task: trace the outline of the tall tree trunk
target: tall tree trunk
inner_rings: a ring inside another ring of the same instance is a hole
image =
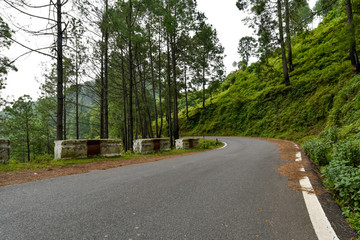
[[[136,58],[139,76],[140,81],[140,85],[142,102],[144,104],[138,104],[140,105],[140,109],[143,114],[141,114],[143,122],[143,128],[145,133],[145,137],[153,137],[152,130],[151,121],[151,117],[149,107],[147,103],[146,94],[146,88],[145,79],[143,76],[143,71],[141,70],[141,66],[139,58],[140,56],[139,57],[138,47],[136,47]]]
[[[290,84],[289,74],[288,69],[286,56],[286,52],[284,40],[283,24],[282,17],[282,9],[281,0],[277,0],[278,20],[280,39],[279,39],[281,47],[282,57],[282,61],[284,77],[284,82],[286,86],[289,86]]]
[[[67,109],[66,102],[66,76],[64,79],[64,87],[63,91],[64,89],[63,96],[63,122],[64,120],[63,127],[63,135],[64,133],[63,139],[66,140],[67,138],[67,116],[66,107]]]
[[[292,52],[291,41],[290,24],[290,15],[289,0],[285,0],[285,23],[286,39],[288,54],[288,60],[289,70],[291,73],[294,69],[292,59]]]
[[[350,59],[356,74],[360,73],[360,66],[358,57],[356,49],[355,30],[355,25],[353,21],[353,16],[351,0],[345,0],[346,6],[347,18],[347,22],[349,31],[349,35],[350,39],[349,38],[350,44],[350,49],[349,47],[350,55]]]
[[[161,137],[162,133],[163,123],[163,117],[162,100],[162,92],[161,75],[161,33],[159,30],[159,41],[158,50],[159,54],[158,59],[158,75],[159,93],[159,99],[160,117],[160,125],[159,132],[157,137]],[[161,30],[161,25],[160,28]]]
[[[76,139],[79,139],[79,78],[78,80],[79,75],[79,71],[78,56],[78,49],[76,49],[75,63],[76,73],[75,71],[76,90],[75,95],[76,93],[75,100],[75,109],[76,127]]]
[[[105,53],[104,60],[104,137],[106,140],[109,136],[109,134],[108,125],[109,125],[108,120],[108,49],[109,35],[108,28],[109,27],[105,26],[104,34],[105,40],[105,46],[104,55]],[[108,0],[106,0],[105,3],[105,13],[107,16],[108,8]],[[108,22],[106,18],[106,24],[104,25],[108,24]]]
[[[134,128],[133,121],[133,94],[133,64],[132,45],[132,0],[129,0],[129,4],[130,8],[128,23],[129,35],[129,39],[128,43],[129,53],[129,120],[128,118],[129,126],[129,148],[132,149],[133,145],[133,132]]]
[[[104,134],[104,50],[102,45],[101,48],[101,62],[100,81],[100,139],[103,139],[105,135]],[[104,42],[104,35],[102,38],[102,42]]]
[[[123,104],[123,142],[124,146],[123,147],[127,152],[129,149],[128,134],[127,125],[127,108],[126,110],[127,103],[126,99],[127,93],[127,89],[126,85],[125,76],[124,59],[123,52],[121,49],[121,65],[122,83],[122,88],[123,92],[122,96]]]
[[[171,65],[170,60],[171,62],[170,55],[170,44],[169,35],[167,32],[167,40],[166,38],[167,46],[167,88],[168,92],[167,103],[168,103],[167,110],[167,117],[169,132],[169,136],[171,145],[171,149],[173,146],[173,138],[172,123],[171,114],[172,110],[171,105]]]
[[[57,5],[56,3],[57,9],[57,125],[57,140],[62,140],[63,138],[63,45],[62,40],[63,42],[62,20],[62,11],[61,13],[62,5],[61,0],[57,0]]]
[[[151,31],[149,27],[149,51],[150,65],[151,73],[152,85],[153,101],[155,116],[155,123],[156,133],[156,137],[159,137],[159,133],[158,118],[158,114],[156,101],[155,80],[154,68],[153,57],[152,44],[151,35]]]
[[[188,97],[187,82],[187,68],[185,65],[185,78],[184,76],[185,84],[185,95],[186,111],[186,116],[189,121],[189,117],[188,104]]]
[[[30,156],[30,135],[29,131],[30,131],[29,123],[29,119],[27,113],[25,117],[26,125],[26,138],[27,154],[27,160],[29,163],[31,159]]]
[[[175,145],[175,140],[178,139],[179,139],[179,133],[178,114],[178,109],[177,84],[176,80],[177,76],[176,71],[176,33],[174,29],[174,32],[171,38],[172,61],[173,81],[173,107],[173,124],[174,140],[173,145]]]
[[[146,134],[144,130],[144,126],[143,122],[144,118],[142,118],[142,113],[140,104],[138,94],[138,90],[137,83],[138,82],[134,81],[134,86],[135,104],[135,109],[136,113],[135,113],[137,122],[136,120],[135,122],[136,130],[136,135],[138,135],[138,126],[140,129],[140,133],[141,131],[142,138],[143,138],[147,137],[145,136]],[[137,136],[135,137],[137,138]]]
[[[50,139],[49,129],[47,132],[47,154],[51,154],[52,150],[53,150],[52,143],[53,143],[52,139]]]
[[[203,90],[202,103],[204,111],[206,109],[205,102],[205,88],[206,84],[205,73],[205,68],[203,65],[202,74]]]

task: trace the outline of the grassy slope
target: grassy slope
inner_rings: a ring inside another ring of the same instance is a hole
[[[293,40],[293,50],[295,70],[291,74],[291,86],[287,87],[282,83],[281,57],[270,59],[269,64],[273,67],[263,67],[261,73],[256,73],[257,64],[253,64],[244,72],[240,70],[230,74],[222,85],[223,91],[214,96],[212,100],[208,99],[206,112],[199,108],[192,108],[190,112],[190,120],[186,120],[185,115],[181,117],[181,133],[198,134],[241,135],[283,138],[301,141],[310,136],[316,135],[328,126],[337,124],[344,128],[344,135],[352,131],[360,113],[360,102],[356,102],[359,88],[358,83],[358,76],[354,77],[348,54],[348,45],[344,37],[346,29],[346,16],[339,16],[334,13],[333,19],[327,18],[320,24],[318,28],[309,33],[304,33]]]
[[[216,95],[207,100],[207,110],[202,110],[200,105],[190,110],[190,120],[182,115],[180,128],[183,135],[229,135],[258,136],[293,140],[304,144],[305,151],[318,165],[323,165],[322,170],[325,185],[333,192],[335,198],[343,208],[344,214],[360,236],[360,91],[360,76],[355,76],[349,58],[348,49],[346,15],[338,12],[333,12],[314,30],[308,33],[302,33],[292,40],[295,70],[291,74],[291,86],[287,87],[282,82],[282,70],[280,54],[275,52],[273,58],[269,60],[268,66],[262,66],[260,72],[258,63],[253,64],[244,71],[240,70],[229,75]],[[359,24],[356,31],[360,32]]]

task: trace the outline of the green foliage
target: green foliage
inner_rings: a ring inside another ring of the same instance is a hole
[[[346,29],[346,15],[340,15],[333,20],[327,19],[316,29],[310,32],[302,34],[293,39],[293,51],[295,70],[290,74],[292,85],[288,87],[282,84],[282,67],[279,53],[275,54],[274,58],[270,58],[268,64],[258,63],[253,63],[244,71],[239,70],[230,74],[223,82],[220,87],[221,91],[207,100],[207,110],[202,110],[195,105],[190,109],[189,120],[183,116],[180,122],[180,127],[183,133],[203,135],[209,134],[230,135],[241,135],[271,137],[294,139],[304,139],[317,134],[328,126],[336,126],[329,116],[337,117],[340,122],[345,121],[344,115],[352,115],[348,110],[341,110],[345,103],[349,103],[348,108],[360,107],[356,102],[350,104],[347,100],[349,93],[345,92],[341,94],[347,97],[339,98],[339,93],[345,91],[348,81],[354,86],[347,91],[357,93],[357,77],[352,78],[352,70],[348,55],[348,46],[343,40]],[[342,129],[338,132],[341,136]],[[340,103],[341,98],[345,100]]]
[[[247,67],[249,60],[252,55],[254,55],[256,46],[257,46],[256,41],[253,37],[249,36],[245,36],[240,39],[238,45],[238,52],[241,58],[241,63],[245,65],[245,69]]]
[[[325,16],[329,14],[332,11],[330,10],[337,8],[335,7],[339,7],[339,3],[342,1],[334,0],[317,0],[316,5],[315,3],[314,11],[315,11],[317,15],[321,16]]]
[[[30,96],[24,95],[17,100],[10,103],[10,106],[8,106],[3,110],[4,115],[1,121],[1,134],[11,139],[11,156],[22,161],[30,161],[32,151],[31,150],[32,144],[34,141],[33,134],[35,130],[35,117],[34,104]]]
[[[292,30],[292,31],[297,33],[306,30],[313,20],[313,13],[308,4],[308,1],[304,0],[298,0],[296,1],[292,1],[290,4],[290,19]]]
[[[331,190],[338,201],[343,208],[343,212],[358,232],[360,231],[360,159],[360,139],[348,138],[337,142],[334,147],[333,158],[327,167],[325,167],[321,170],[325,179],[325,184],[327,188]]]
[[[10,40],[12,33],[8,25],[3,19],[0,15],[0,51],[5,48],[9,48],[11,44],[11,40]],[[16,70],[15,66],[12,64],[8,58],[2,55],[0,57],[0,90],[4,87],[6,78],[6,74],[7,75],[9,70]]]
[[[34,163],[38,163],[36,164],[43,163],[48,163],[54,159],[53,155],[47,154],[43,155],[39,155],[34,158],[31,162]]]
[[[202,139],[200,139],[200,149],[212,149],[218,147],[222,144],[218,139],[214,140]]]
[[[302,145],[305,152],[314,162],[321,166],[327,165],[329,162],[328,156],[327,155],[329,151],[331,148],[331,143],[325,140],[317,138],[313,138],[308,141],[304,142],[304,144]]]
[[[321,166],[326,166],[331,161],[332,157],[331,155],[333,146],[337,142],[338,138],[338,129],[335,127],[329,127],[320,133],[317,138],[312,138],[308,140],[303,143],[303,149],[307,155],[312,160],[316,163]]]

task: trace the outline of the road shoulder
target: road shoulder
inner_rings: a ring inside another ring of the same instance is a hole
[[[320,179],[320,170],[305,154],[300,148],[300,146],[290,141],[260,138],[259,139],[265,140],[274,144],[278,145],[282,159],[286,161],[285,163],[278,168],[280,174],[286,177],[288,180],[290,188],[296,191],[305,191],[311,194],[316,194],[324,212],[336,234],[339,239],[357,239],[357,234],[350,226],[343,215],[339,206],[333,199],[330,193],[324,187]],[[299,184],[299,180],[305,177],[308,177],[312,185],[314,190],[305,189]],[[297,161],[296,153],[301,152],[302,162]],[[305,168],[305,172],[301,171],[301,167]]]

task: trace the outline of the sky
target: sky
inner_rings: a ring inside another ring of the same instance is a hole
[[[225,50],[225,56],[224,63],[226,68],[226,72],[229,73],[236,69],[231,65],[235,61],[239,61],[240,57],[237,52],[238,43],[240,38],[245,36],[252,35],[253,31],[244,24],[242,20],[245,16],[244,13],[238,10],[235,4],[237,0],[197,0],[199,10],[205,13],[209,22],[217,31],[218,37]],[[16,99],[25,94],[29,95],[35,100],[40,94],[40,83],[43,82],[44,64],[50,62],[51,58],[36,53],[32,53],[17,60],[15,64],[18,69],[17,72],[11,71],[7,77],[7,84],[6,89],[1,91],[1,96],[9,100]],[[49,45],[52,41],[52,37],[47,36],[40,39],[31,38],[16,31],[16,39],[21,42],[34,47],[43,47]],[[38,29],[45,28],[47,24],[41,20],[31,19],[21,14],[13,14],[17,22],[26,23],[27,26]],[[9,51],[2,53],[12,60],[28,51],[14,43]],[[315,0],[310,0],[310,8],[315,4]],[[5,12],[10,10],[4,9],[4,6],[0,6]],[[44,0],[37,0],[36,3],[44,2]]]
[[[234,61],[238,62],[240,59],[239,53],[238,55],[237,50],[239,40],[243,37],[252,35],[253,30],[249,28],[244,24],[242,20],[245,16],[244,12],[239,11],[235,4],[236,4],[236,0],[197,0],[199,10],[205,13],[209,23],[217,30],[218,37],[220,41],[225,49],[225,56],[224,63],[228,74],[229,73],[234,70],[237,70],[231,65]]]
[[[17,72],[11,71],[7,76],[6,86],[5,90],[1,90],[1,96],[8,100],[18,99],[17,98],[26,94],[31,96],[35,101],[41,93],[39,89],[40,85],[39,81],[42,81],[44,70],[43,65],[50,62],[51,58],[33,52],[16,60],[15,65],[18,70]],[[23,27],[33,30],[41,30],[49,27],[47,20],[40,20],[35,18],[29,17],[14,10],[4,3],[0,1],[1,15],[7,23],[12,23],[16,22],[21,24],[15,26],[10,24],[10,28],[14,31],[13,38],[25,45],[34,49],[45,47],[47,47],[53,43],[53,37],[51,36],[33,37],[20,31],[17,27]],[[28,50],[13,42],[9,50],[0,53],[8,57],[11,61],[15,59],[28,51]],[[41,9],[43,10],[36,9],[28,12],[37,15],[48,17],[48,8]],[[43,5],[48,4],[49,0],[38,0],[34,1],[29,1],[27,2]],[[47,49],[43,52],[49,52]]]

